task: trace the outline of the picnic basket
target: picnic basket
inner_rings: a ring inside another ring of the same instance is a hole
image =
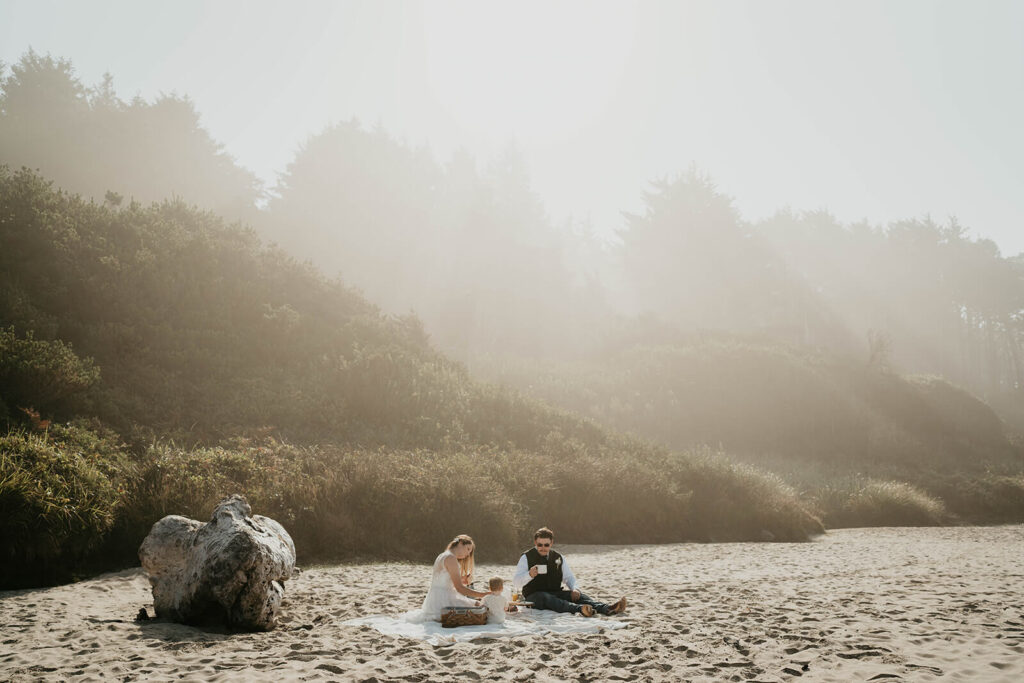
[[[450,628],[462,626],[483,625],[487,623],[488,611],[486,607],[453,607],[442,608],[441,613],[441,625],[445,628]]]

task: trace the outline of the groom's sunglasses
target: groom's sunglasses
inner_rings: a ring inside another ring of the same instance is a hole
[[[536,546],[539,547],[550,547],[551,545],[551,543],[549,542],[547,543],[536,543]]]

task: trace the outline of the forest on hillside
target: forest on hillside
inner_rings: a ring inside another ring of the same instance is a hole
[[[373,556],[421,559],[448,535],[450,518],[469,519],[467,531],[497,551],[517,549],[524,529],[543,523],[565,529],[565,540],[599,542],[808,538],[826,525],[1024,521],[1024,397],[1021,393],[1024,259],[1007,257],[954,221],[913,218],[886,226],[843,225],[824,212],[781,211],[767,220],[746,221],[710,178],[693,169],[652,183],[643,214],[625,216],[617,242],[604,245],[586,223],[552,224],[515,149],[486,164],[463,152],[446,161],[353,121],[332,125],[307,139],[274,187],[264,187],[212,140],[187,96],[121,101],[109,76],[93,87],[80,83],[70,61],[30,52],[0,73],[0,418],[0,523],[5,541],[3,586],[54,580],[129,561],[146,528],[165,513],[205,517],[219,496],[240,490],[258,509],[295,530],[301,560]]]
[[[0,161],[12,168],[31,167],[62,188],[96,200],[149,202],[175,198],[253,226],[259,235],[360,290],[386,313],[416,313],[438,346],[464,360],[480,354],[575,358],[629,338],[638,316],[648,315],[681,332],[730,332],[869,358],[880,353],[900,372],[939,375],[981,397],[1012,422],[1021,409],[1024,260],[1002,256],[992,241],[974,238],[953,218],[910,217],[886,226],[840,224],[825,211],[800,212],[785,207],[769,219],[747,222],[707,176],[693,169],[651,183],[643,215],[625,215],[617,243],[603,245],[584,221],[553,226],[514,147],[484,166],[465,151],[439,163],[429,149],[409,146],[379,128],[368,130],[354,120],[333,125],[307,139],[274,187],[265,187],[230,158],[201,126],[200,116],[186,96],[165,95],[152,102],[118,99],[111,75],[91,88],[78,81],[71,62],[29,52],[2,79]]]

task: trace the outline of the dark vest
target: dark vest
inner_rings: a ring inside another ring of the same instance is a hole
[[[546,574],[539,574],[523,586],[523,596],[528,598],[531,593],[538,591],[555,592],[562,590],[562,565],[563,561],[560,554],[553,550],[550,550],[546,559],[542,557],[535,547],[524,552],[529,567],[546,563],[548,570]]]

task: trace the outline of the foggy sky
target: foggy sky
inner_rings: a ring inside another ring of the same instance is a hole
[[[1009,2],[963,3],[942,2],[488,3],[281,3],[261,2],[91,3],[0,0],[0,61],[14,63],[29,47],[71,59],[82,81],[91,86],[108,70],[122,98],[173,91],[193,98],[206,127],[238,160],[272,185],[301,142],[330,123],[354,117],[433,150],[440,160],[463,146],[484,162],[513,141],[525,156],[535,185],[554,219],[588,216],[603,236],[623,226],[619,210],[638,210],[647,181],[696,166],[710,174],[750,220],[787,205],[799,210],[825,208],[844,221],[867,219],[876,223],[928,213],[940,220],[954,214],[977,236],[993,238],[1008,256],[1023,251],[1024,105],[1023,6]]]

